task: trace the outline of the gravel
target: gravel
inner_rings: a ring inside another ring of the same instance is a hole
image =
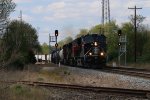
[[[123,75],[112,73],[104,72],[99,70],[85,69],[73,67],[66,67],[63,66],[59,67],[41,67],[41,70],[37,72],[38,71],[32,72],[28,71],[18,72],[11,72],[3,73],[5,72],[0,72],[0,80],[23,80],[47,82],[56,83],[72,84],[79,85],[92,86],[99,87],[97,86],[104,87],[122,88],[131,89],[150,90],[150,79],[146,79],[138,77],[133,76]]]
[[[137,89],[150,90],[150,79],[146,79],[132,76],[124,75],[117,74],[113,73],[104,72],[90,69],[83,69],[79,68],[69,67],[68,69],[72,75],[71,77],[73,77],[75,81],[74,84],[90,85],[94,86],[109,87],[122,88],[133,89]]]
[[[38,70],[32,71],[28,70],[24,71],[18,71],[0,72],[0,80],[21,80],[46,82],[57,83],[68,84],[83,85],[88,86],[103,87],[122,88],[131,89],[150,90],[150,79],[146,79],[133,76],[123,75],[112,73],[105,72],[98,70],[89,69],[85,69],[73,67],[68,67],[64,66],[58,67],[47,67],[43,66],[37,71]],[[43,91],[43,89],[38,90],[34,90],[34,91],[38,91],[37,94],[32,93],[30,94],[35,95],[36,100],[149,100],[147,99],[146,99],[129,95],[114,94],[102,93],[98,93],[83,91],[72,90],[62,89],[48,88],[44,88],[49,90],[45,90],[44,89],[45,93],[40,91]],[[6,95],[10,93],[4,88],[5,86],[4,84],[1,89],[1,84],[0,85],[0,92],[2,88],[3,89],[5,89],[5,90],[7,94],[6,94],[0,93],[0,100],[2,99],[1,97],[2,95],[7,97],[8,96]],[[38,94],[41,98],[36,98]],[[40,99],[44,96],[45,99]],[[24,96],[24,99],[20,99],[22,100],[26,100]],[[17,98],[18,96],[19,95],[14,96]],[[13,95],[15,94],[11,94],[9,95]],[[33,99],[28,99],[31,100]]]
[[[0,100],[32,100],[149,100],[144,98],[143,97],[130,95],[124,94],[106,93],[99,93],[93,92],[83,91],[68,89],[52,88],[36,87],[32,87],[24,85],[15,84],[10,86],[4,90],[1,86],[1,83],[0,86]]]

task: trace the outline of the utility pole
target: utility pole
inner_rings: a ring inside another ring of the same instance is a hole
[[[137,38],[136,39],[137,35],[136,37],[137,31],[137,21],[136,23],[137,18],[137,14],[136,10],[139,9],[143,9],[141,8],[137,8],[136,6],[133,8],[127,8],[129,9],[133,9],[135,13],[134,18],[134,28],[135,38],[135,42],[134,47],[135,45],[134,50],[134,54],[135,52],[134,56],[134,60],[136,64],[136,59],[137,57],[136,58],[137,54],[136,52],[137,50],[136,51],[137,46],[137,42],[136,44]]]

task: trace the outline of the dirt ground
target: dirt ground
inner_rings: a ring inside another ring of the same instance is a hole
[[[105,87],[124,88],[131,89],[137,89],[150,90],[150,81],[149,79],[145,79],[133,76],[123,75],[112,73],[103,72],[99,70],[87,69],[73,67],[63,66],[58,67],[58,65],[50,64],[44,65],[30,65],[26,67],[24,71],[15,71],[1,72],[0,75],[0,80],[11,80],[30,81],[35,81],[44,82],[68,84],[82,85],[89,86],[93,86],[98,87],[96,86]]]
[[[40,64],[36,65],[27,65],[23,71],[0,71],[0,81],[4,81],[2,80],[9,81],[13,80],[28,81],[33,81],[46,82],[55,83],[72,84],[90,86],[113,87],[118,88],[141,89],[146,90],[150,90],[150,80],[141,78],[133,77],[125,75],[114,74],[100,71],[100,70],[85,69],[73,67],[63,66],[62,64],[59,68],[59,66],[54,64]],[[32,87],[16,84],[12,85],[0,84],[0,100],[129,100],[127,99],[134,100],[145,100],[145,99],[129,96],[124,97],[124,96],[117,95],[113,95],[101,93],[102,94],[83,92],[84,91],[64,90],[60,89],[48,88]]]

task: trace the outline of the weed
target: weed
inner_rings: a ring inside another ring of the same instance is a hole
[[[70,75],[70,72],[66,71],[64,71],[65,76],[66,75]]]
[[[38,78],[37,81],[43,81],[45,79],[41,78]]]

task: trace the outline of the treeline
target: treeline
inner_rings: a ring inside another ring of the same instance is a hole
[[[47,43],[43,43],[41,46],[41,51],[37,53],[42,54],[47,54],[51,53],[51,50],[52,52],[55,48],[55,46],[51,46],[51,44],[49,48],[49,45]],[[61,49],[63,46],[64,45],[74,40],[73,39],[72,37],[66,37],[66,38],[58,42],[58,49]]]
[[[101,30],[104,29],[105,29],[105,34],[107,38],[107,47],[108,61],[111,61],[115,59],[117,60],[118,54],[118,47],[119,39],[118,35],[117,30],[121,29],[123,34],[125,34],[127,37],[127,61],[129,62],[133,62],[134,60],[134,35],[135,37],[134,30],[134,26],[132,22],[132,15],[131,18],[131,22],[127,22],[122,24],[121,27],[118,26],[115,21],[111,21],[111,22],[104,25],[104,27],[101,25],[97,25],[88,30],[89,29],[81,29],[79,34],[75,37],[77,38],[83,35],[87,34],[91,34],[96,33],[101,34]],[[138,16],[137,18],[138,24],[139,22],[137,29],[137,61],[140,62],[150,62],[150,31],[147,26],[146,26],[141,23],[143,22],[145,18],[141,16]]]
[[[39,51],[40,51],[40,46],[38,40],[37,32],[35,28],[34,28],[29,24],[23,21],[20,21],[14,20],[12,21],[11,21],[3,35],[0,42],[0,60],[1,66],[10,66],[14,67],[14,66],[22,69],[25,64],[33,63],[37,62],[36,61],[34,54]]]
[[[1,0],[0,3],[0,70],[3,69],[23,69],[23,66],[27,64],[34,63],[36,62],[35,55],[34,55],[35,53],[40,51],[41,49],[38,40],[37,32],[35,28],[33,28],[30,24],[26,22],[21,20],[17,20],[9,21],[9,17],[10,13],[14,11],[16,6],[16,4],[11,0]]]
[[[117,60],[118,58],[118,54],[119,44],[118,46],[119,41],[119,37],[117,32],[118,30],[122,30],[122,34],[125,34],[127,37],[127,61],[132,63],[133,62],[134,62],[134,47],[135,42],[134,40],[135,36],[134,29],[134,25],[133,16],[130,16],[130,22],[121,23],[123,24],[121,26],[117,25],[115,21],[111,21],[110,23],[106,23],[104,26],[100,24],[92,27],[93,28],[87,29],[81,29],[79,33],[77,34],[75,38],[78,38],[84,35],[89,34],[101,34],[102,30],[103,29],[104,29],[106,37],[107,37],[107,47],[108,61]],[[137,56],[137,61],[140,62],[150,62],[150,31],[147,25],[142,24],[142,23],[145,19],[146,18],[138,14],[137,19],[137,24],[138,22],[137,29],[137,52],[136,50]],[[58,43],[60,49],[64,44],[71,42],[73,39],[70,37],[68,37],[63,40],[59,42]]]

